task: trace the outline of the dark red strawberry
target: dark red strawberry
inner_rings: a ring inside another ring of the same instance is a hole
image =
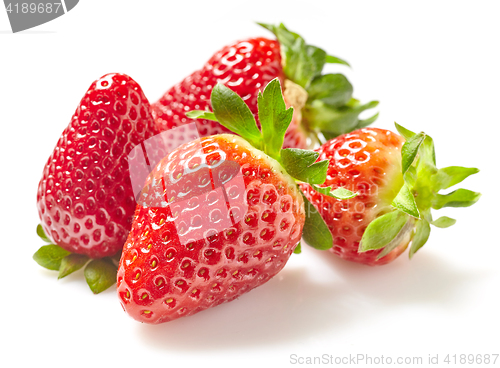
[[[353,87],[342,74],[321,74],[324,63],[347,63],[335,57],[327,55],[323,50],[306,44],[300,36],[287,30],[282,24],[278,27],[263,25],[276,34],[277,40],[262,38],[253,38],[236,42],[223,48],[213,55],[204,66],[167,91],[160,100],[152,104],[153,114],[160,129],[166,130],[196,121],[185,116],[187,111],[196,110],[211,111],[210,96],[213,87],[220,81],[242,97],[257,119],[257,93],[274,78],[278,78],[283,86],[286,105],[295,107],[295,115],[285,136],[284,147],[294,147],[303,148],[318,140],[318,133],[323,132],[328,138],[369,124],[376,119],[376,116],[366,120],[359,120],[358,116],[362,111],[377,106],[377,101],[360,106],[359,101],[352,98]],[[201,135],[205,136],[230,132],[227,128],[216,122],[207,120],[198,120],[196,124]]]
[[[39,229],[40,234],[45,233],[52,242],[67,251],[93,258],[100,258],[113,255],[121,250],[129,232],[136,203],[132,188],[128,163],[128,155],[134,147],[159,132],[151,115],[149,103],[139,85],[127,75],[119,74],[107,74],[92,84],[81,101],[69,124],[63,132],[52,154],[47,161],[38,187],[37,204],[43,230]]]
[[[287,110],[281,94],[280,84],[277,78],[267,86],[258,101],[262,133],[258,128],[252,113],[239,96],[221,84],[216,85],[210,97],[215,114],[198,111],[189,115],[218,121],[244,138],[228,134],[205,137],[180,146],[165,157],[153,171],[147,181],[135,213],[134,222],[123,252],[118,272],[117,287],[122,307],[134,318],[141,322],[160,323],[186,316],[231,300],[266,282],[282,269],[299,242],[306,219],[304,213],[303,198],[293,177],[288,174],[289,162],[294,162],[294,168],[312,178],[311,183],[321,183],[325,180],[327,162],[313,164],[318,155],[311,151],[295,150],[281,150],[284,134],[292,118],[292,109]],[[302,155],[312,155],[312,160],[304,160]]]
[[[423,133],[416,134],[396,124],[401,136],[387,130],[372,128],[366,128],[343,135],[329,141],[316,150],[319,154],[319,159],[329,160],[327,179],[321,187],[346,188],[358,194],[354,198],[342,201],[320,193],[309,184],[301,184],[301,188],[309,201],[318,210],[331,233],[333,244],[329,251],[347,260],[372,265],[382,265],[394,260],[411,244],[410,257],[424,245],[430,234],[430,224],[440,227],[449,227],[456,221],[445,216],[433,221],[431,210],[446,207],[463,207],[472,205],[479,199],[480,194],[462,188],[445,195],[438,194],[439,190],[448,188],[460,182],[470,175],[478,172],[476,168],[451,167],[436,169],[433,140]]]

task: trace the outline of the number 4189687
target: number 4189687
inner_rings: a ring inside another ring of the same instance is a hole
[[[18,4],[20,3],[13,4],[9,3],[6,8],[6,10],[9,14],[13,12],[18,14],[20,13],[24,14],[33,13],[31,14],[38,13],[58,13],[59,11],[63,11],[61,2],[57,3],[24,3]]]
[[[499,354],[455,354],[453,355],[449,354],[444,359],[444,363],[457,365],[458,364],[472,364],[476,365],[483,364],[487,365],[490,364],[496,364]]]

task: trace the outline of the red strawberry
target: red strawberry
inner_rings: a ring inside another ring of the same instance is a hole
[[[243,98],[252,112],[257,118],[257,93],[273,79],[278,78],[284,87],[284,95],[287,106],[294,106],[296,112],[285,136],[284,147],[295,147],[304,148],[317,138],[317,132],[322,131],[328,138],[369,124],[376,119],[376,116],[366,120],[359,120],[358,116],[362,111],[376,106],[377,102],[360,105],[358,101],[352,98],[352,86],[342,74],[332,74],[320,75],[325,63],[346,63],[340,59],[327,55],[323,50],[306,44],[300,36],[287,30],[283,25],[278,27],[263,25],[277,35],[278,40],[263,38],[251,38],[226,46],[214,54],[204,66],[167,91],[160,100],[152,104],[153,114],[160,129],[166,130],[195,121],[186,117],[186,112],[193,110],[211,111],[210,96],[212,88],[219,82],[226,85]],[[203,136],[225,133],[230,131],[220,124],[209,120],[196,121],[199,132]]]
[[[180,146],[163,159],[147,180],[135,213],[134,222],[123,252],[118,272],[117,287],[122,307],[134,318],[141,322],[160,323],[196,313],[207,308],[232,300],[266,282],[282,269],[299,242],[306,219],[304,214],[303,199],[293,178],[287,172],[290,161],[294,161],[300,172],[321,178],[310,182],[322,182],[326,176],[326,165],[313,163],[318,156],[314,152],[298,150],[280,150],[284,135],[292,116],[292,109],[286,110],[278,80],[273,80],[266,88],[258,101],[262,132],[258,128],[250,110],[239,96],[219,83],[214,89],[211,98],[215,114],[198,111],[189,115],[218,121],[242,137],[226,134],[205,137]],[[300,154],[313,154],[312,162],[305,163]]]
[[[95,258],[100,258],[113,255],[121,250],[129,232],[136,203],[131,184],[127,157],[134,146],[159,133],[150,112],[150,105],[139,85],[127,75],[119,74],[107,74],[92,84],[81,101],[69,124],[63,132],[52,154],[47,161],[38,187],[37,202],[38,210],[44,232],[53,242],[67,251]]]
[[[343,201],[319,193],[307,184],[301,184],[301,188],[309,201],[316,207],[331,233],[333,242],[330,251],[347,260],[372,265],[382,265],[394,260],[411,244],[410,257],[426,243],[430,230],[429,223],[439,227],[449,227],[456,221],[445,216],[433,221],[430,208],[437,209],[448,206],[455,207],[470,206],[479,199],[480,194],[463,189],[459,189],[447,195],[438,194],[439,190],[448,188],[460,182],[470,175],[478,172],[478,169],[453,166],[441,169],[436,168],[433,142],[431,138],[423,133],[416,134],[396,124],[399,131],[407,140],[391,131],[373,128],[366,128],[343,135],[329,141],[316,150],[319,154],[319,158],[329,160],[327,179],[322,187],[345,188],[357,193],[356,197]]]

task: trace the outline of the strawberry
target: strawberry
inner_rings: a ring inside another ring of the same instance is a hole
[[[387,130],[372,128],[365,128],[338,137],[327,142],[317,149],[320,159],[329,160],[328,175],[322,189],[308,184],[301,184],[302,189],[310,204],[314,205],[324,221],[321,226],[329,229],[332,236],[324,240],[323,249],[329,248],[331,252],[347,260],[370,265],[381,265],[389,263],[401,254],[411,244],[409,254],[411,258],[426,242],[430,233],[430,225],[444,228],[454,224],[455,220],[445,216],[433,220],[431,209],[439,209],[443,207],[465,207],[474,204],[480,197],[479,193],[463,189],[459,189],[444,195],[437,192],[459,183],[471,174],[478,173],[477,169],[454,166],[438,169],[436,165],[433,140],[424,133],[416,134],[396,124],[401,136]],[[327,195],[328,191],[340,187],[356,192],[354,197],[342,202]]]
[[[158,101],[152,104],[152,113],[161,131],[186,124],[196,122],[199,132],[203,136],[230,132],[227,128],[216,122],[204,119],[197,121],[186,117],[186,112],[192,110],[211,110],[210,95],[212,88],[219,82],[225,84],[245,100],[253,114],[257,117],[257,92],[275,78],[279,79],[284,87],[284,95],[287,106],[294,106],[296,112],[285,136],[284,147],[294,147],[303,148],[318,140],[318,133],[322,132],[328,138],[368,125],[376,119],[377,115],[365,120],[359,120],[358,115],[364,110],[375,107],[378,103],[375,101],[362,105],[352,97],[352,86],[343,74],[321,74],[325,63],[348,64],[340,59],[326,54],[322,49],[306,44],[302,37],[286,29],[284,25],[276,26],[261,24],[277,36],[277,40],[262,38],[252,38],[236,42],[224,47],[213,55],[204,66],[167,91]]]
[[[303,198],[289,170],[300,172],[299,177],[310,177],[309,183],[322,183],[326,177],[327,161],[314,163],[318,155],[311,151],[281,149],[285,132],[292,118],[292,108],[286,109],[278,79],[274,79],[258,97],[259,113],[262,131],[258,127],[250,109],[237,94],[221,84],[215,86],[210,97],[214,113],[199,111],[188,114],[193,118],[202,118],[217,121],[240,136],[224,134],[205,137],[182,145],[167,155],[151,173],[146,182],[135,213],[132,229],[124,247],[118,270],[117,289],[120,301],[125,311],[139,322],[161,323],[192,314],[231,300],[265,283],[282,269],[300,241],[303,227],[308,225],[303,206]]]
[[[83,266],[90,257],[96,259],[114,255],[121,250],[129,232],[136,203],[131,183],[127,158],[134,146],[159,133],[151,114],[149,102],[138,84],[129,76],[121,74],[108,74],[93,82],[78,106],[69,124],[63,132],[44,168],[37,195],[37,205],[41,223],[37,230],[42,239],[53,244],[42,248],[33,257],[43,266],[60,271],[60,278]],[[91,269],[107,267],[112,263],[107,259],[90,263],[87,272],[90,278],[95,276]]]

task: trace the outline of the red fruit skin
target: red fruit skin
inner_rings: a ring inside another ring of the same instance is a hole
[[[198,119],[190,119],[185,116],[186,112],[194,110],[212,110],[210,102],[210,95],[213,88],[219,81],[238,94],[247,104],[257,120],[257,98],[259,90],[263,90],[266,85],[273,79],[278,77],[283,87],[285,78],[281,62],[280,47],[278,41],[264,38],[250,38],[224,47],[213,55],[203,68],[193,73],[182,81],[168,90],[158,101],[152,104],[152,112],[159,129],[163,131],[186,124],[196,122],[201,137],[231,132],[226,128],[214,121]],[[307,137],[297,118],[297,113],[294,117],[285,136],[284,148],[290,147],[307,148]]]
[[[390,131],[376,128],[365,128],[334,138],[315,150],[320,154],[318,160],[330,160],[327,175],[327,179],[322,186],[330,186],[334,189],[340,186],[360,194],[350,200],[340,200],[326,196],[315,191],[307,184],[300,185],[307,199],[316,207],[326,223],[333,237],[334,244],[330,251],[346,260],[369,265],[382,265],[391,262],[405,250],[409,242],[409,237],[404,239],[400,245],[387,255],[377,260],[377,257],[382,250],[369,251],[360,253],[358,249],[363,233],[370,222],[391,209],[390,204],[402,186],[403,182],[401,171],[401,148],[404,142],[402,137]]]
[[[120,301],[125,311],[137,321],[155,324],[174,320],[232,300],[269,280],[282,269],[300,240],[305,219],[303,200],[293,179],[283,172],[278,163],[237,136],[225,134],[205,138],[183,145],[167,156],[156,168],[146,183],[144,200],[139,201],[131,231],[124,247],[117,274],[117,289]]]
[[[87,255],[92,258],[99,258],[116,254],[122,247],[129,232],[136,203],[130,180],[127,156],[133,147],[159,132],[152,117],[149,103],[139,85],[129,76],[122,74],[107,74],[92,84],[80,102],[69,124],[63,132],[46,164],[38,187],[37,200],[38,213],[45,233],[57,244],[68,251]]]

